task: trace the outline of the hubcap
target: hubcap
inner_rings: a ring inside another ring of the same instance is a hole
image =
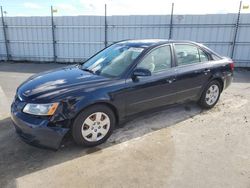
[[[82,135],[84,138],[85,139],[90,142],[95,142],[100,140],[108,133],[110,126],[110,120],[107,114],[106,114],[102,112],[96,112],[87,117],[84,122],[82,126]]]
[[[217,100],[219,96],[219,89],[218,85],[211,85],[208,89],[206,93],[205,99],[207,104],[209,105],[213,105]]]

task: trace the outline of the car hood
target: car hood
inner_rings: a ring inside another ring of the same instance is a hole
[[[63,94],[78,90],[84,91],[82,90],[92,87],[92,88],[104,83],[111,79],[104,77],[87,72],[82,70],[79,65],[73,65],[75,66],[70,66],[49,71],[40,73],[35,75],[31,77],[22,84],[21,84],[17,90],[17,93],[20,99],[20,100],[41,102],[46,101],[50,101],[63,95]]]

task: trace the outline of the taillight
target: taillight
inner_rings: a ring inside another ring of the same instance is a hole
[[[231,71],[234,71],[234,62],[233,61],[229,63],[229,64]]]

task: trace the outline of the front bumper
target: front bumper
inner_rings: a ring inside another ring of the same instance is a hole
[[[65,128],[54,126],[50,126],[52,125],[48,119],[44,119],[27,114],[24,113],[19,111],[15,111],[15,109],[14,105],[12,105],[11,110],[11,117],[17,133],[24,141],[33,145],[40,146],[53,149],[58,149],[60,146],[62,140],[65,135],[69,130],[69,128]]]

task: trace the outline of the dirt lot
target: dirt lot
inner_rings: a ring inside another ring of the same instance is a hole
[[[138,187],[222,187],[250,188],[250,71],[242,70],[236,72],[234,82],[231,87],[224,91],[219,102],[216,107],[209,111],[203,111],[195,104],[191,103],[173,107],[140,117],[127,123],[121,128],[117,129],[108,142],[98,147],[90,149],[78,147],[69,139],[58,152],[33,147],[22,142],[16,135],[8,114],[11,101],[15,93],[15,89],[20,83],[33,74],[42,71],[66,65],[48,64],[20,64],[0,63],[0,187],[37,187]]]

